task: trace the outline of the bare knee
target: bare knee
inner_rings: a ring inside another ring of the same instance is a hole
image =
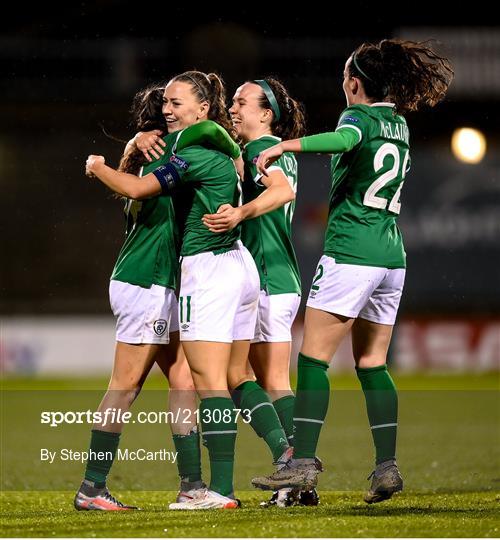
[[[290,384],[290,380],[288,368],[288,363],[285,369],[269,369],[269,364],[267,370],[260,370],[257,379],[258,384],[262,387],[273,401],[275,401],[287,395],[293,395]]]
[[[108,387],[107,394],[113,394],[114,400],[119,400],[129,406],[135,401],[141,390],[144,382],[142,374],[134,373],[119,374],[113,373]]]
[[[286,396],[294,396],[294,393],[290,387],[284,388],[281,386],[278,388],[261,385],[262,387],[268,395],[273,402],[278,400]]]
[[[383,365],[387,362],[385,356],[381,357],[378,357],[370,355],[361,355],[357,358],[355,358],[356,367],[364,369],[378,367]]]
[[[266,377],[256,380],[268,394],[279,394],[286,395],[291,393],[291,389],[290,382],[288,377],[279,379],[266,376]]]
[[[252,370],[244,369],[231,369],[231,367],[228,371],[228,385],[231,390],[236,388],[245,382],[250,381],[256,381],[254,374]]]
[[[186,361],[180,369],[171,369],[168,377],[169,385],[171,390],[188,391],[194,391],[195,389],[192,374]]]
[[[352,346],[353,354],[357,367],[362,368],[371,368],[378,367],[386,363],[387,354],[392,334],[393,326],[376,323],[361,318],[357,318],[352,328]]]
[[[142,388],[142,384],[132,385],[125,387],[121,385],[114,386],[110,384],[106,393],[107,398],[112,400],[115,403],[119,403],[122,408],[126,408],[130,407],[135,400],[139,394]]]
[[[107,391],[116,391],[127,397],[127,399],[131,404],[140,392],[150,370],[154,362],[154,357],[161,346],[149,344],[133,345],[121,342],[117,342],[116,347],[114,365]]]

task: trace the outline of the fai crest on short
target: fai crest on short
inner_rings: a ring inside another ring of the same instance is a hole
[[[159,319],[154,322],[153,327],[154,331],[158,336],[162,336],[165,332],[167,327],[167,321],[163,319]]]

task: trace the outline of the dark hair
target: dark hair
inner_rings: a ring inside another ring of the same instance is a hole
[[[447,58],[440,56],[431,49],[428,42],[417,42],[394,39],[385,39],[376,44],[364,43],[357,48],[352,55],[349,65],[349,75],[358,78],[362,81],[366,95],[376,101],[383,101],[387,98],[394,102],[396,111],[402,114],[406,112],[418,110],[421,105],[434,106],[443,99],[454,75],[450,62]]]
[[[166,121],[162,112],[163,102],[163,96],[165,88],[165,84],[154,84],[138,92],[134,97],[130,112],[132,117],[131,122],[137,131],[150,131],[156,129],[166,131],[167,127]]]
[[[163,100],[163,96],[165,85],[157,83],[149,86],[138,92],[134,97],[130,111],[131,115],[131,124],[136,131],[151,131],[157,129],[167,132],[167,125],[162,112]],[[144,164],[145,159],[141,151],[136,149],[129,154],[122,156],[118,169],[120,171],[137,174],[140,168]]]
[[[271,77],[267,77],[264,79],[271,89],[276,99],[280,111],[280,117],[278,121],[273,111],[273,119],[271,123],[271,129],[273,134],[285,140],[298,138],[305,134],[305,117],[304,108],[302,104],[291,97],[283,84],[278,79]],[[259,100],[259,105],[263,108],[272,110],[272,106],[263,90]],[[256,81],[248,81],[252,84]]]
[[[172,78],[169,82],[186,82],[190,85],[194,94],[200,102],[207,101],[209,104],[208,119],[215,121],[227,130],[234,139],[235,135],[226,104],[226,91],[224,83],[221,77],[214,73],[210,73],[206,74],[203,72],[192,70],[178,75]]]

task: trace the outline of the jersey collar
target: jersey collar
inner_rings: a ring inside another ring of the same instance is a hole
[[[244,145],[244,147],[245,149],[248,145],[249,144],[257,140],[267,137],[274,139],[280,142],[283,140],[281,138],[274,135],[268,134],[264,134],[259,137],[250,141]]]

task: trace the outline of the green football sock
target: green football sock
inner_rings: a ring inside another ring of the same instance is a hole
[[[225,496],[233,494],[233,483],[234,453],[237,429],[233,402],[230,398],[218,397],[201,399],[200,408],[200,420],[202,427],[203,444],[207,447],[210,461],[211,475],[210,489]]]
[[[367,410],[376,452],[376,464],[391,459],[395,459],[398,407],[398,401],[397,390],[385,364],[381,366],[372,368],[356,368],[357,375],[360,381],[365,397]]]
[[[177,464],[179,475],[184,482],[197,482],[201,480],[201,461],[199,437],[199,433],[197,428],[194,428],[188,435],[180,435],[174,434],[173,437],[174,445],[177,452]]]
[[[278,415],[281,424],[285,432],[289,445],[293,447],[293,441],[294,437],[293,432],[293,415],[295,399],[295,395],[287,395],[274,401],[273,405]]]
[[[119,443],[120,437],[120,433],[109,432],[93,429],[91,433],[91,437],[89,453],[85,474],[85,479],[94,482],[94,486],[98,488],[106,486],[106,480],[113,463]]]
[[[299,353],[298,362],[298,378],[294,412],[294,458],[298,459],[305,458],[315,458],[316,450],[321,429],[328,410],[330,386],[327,371],[329,366],[327,362],[315,359]]]
[[[247,381],[238,386],[234,391],[232,395],[236,407],[242,411],[249,410],[250,424],[259,437],[263,438],[270,449],[272,453],[274,462],[279,459],[289,445],[284,431],[277,413],[267,393],[255,381]]]

